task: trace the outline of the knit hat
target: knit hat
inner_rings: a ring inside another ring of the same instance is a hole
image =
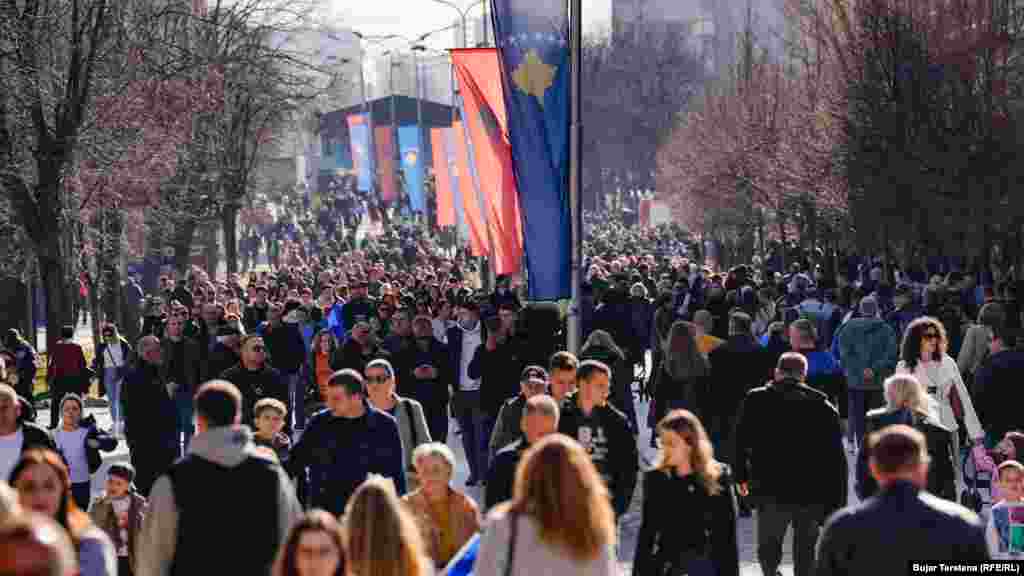
[[[114,463],[108,467],[108,475],[112,475],[117,476],[125,480],[129,483],[133,482],[136,473],[134,467],[128,463]]]

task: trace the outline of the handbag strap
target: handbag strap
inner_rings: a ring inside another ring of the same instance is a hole
[[[514,510],[510,509],[507,515],[510,522],[510,535],[507,553],[507,558],[504,572],[504,576],[510,576],[513,574],[514,562],[514,557],[516,546],[518,527],[518,513]]]

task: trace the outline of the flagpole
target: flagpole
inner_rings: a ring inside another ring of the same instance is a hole
[[[570,141],[569,164],[569,194],[571,221],[571,298],[567,323],[567,343],[569,351],[577,354],[582,340],[581,328],[582,232],[581,177],[582,173],[581,156],[582,131],[581,114],[582,18],[581,0],[570,0],[570,64],[571,68],[570,91]]]

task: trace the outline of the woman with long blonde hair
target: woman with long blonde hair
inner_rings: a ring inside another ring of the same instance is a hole
[[[634,573],[642,575],[674,575],[678,574],[732,576],[739,574],[739,565],[736,532],[736,507],[731,476],[727,466],[715,460],[712,445],[702,424],[694,414],[686,410],[672,410],[658,424],[657,431],[661,452],[656,467],[644,474],[643,515],[634,558]]]
[[[868,412],[865,421],[865,437],[876,431],[891,425],[902,424],[913,427],[925,436],[931,462],[928,471],[928,492],[949,500],[955,500],[957,494],[955,481],[956,469],[953,448],[953,432],[944,427],[933,412],[929,396],[923,384],[912,374],[896,374],[886,379],[884,383],[886,406]],[[857,458],[856,492],[863,501],[878,492],[878,485],[869,472],[866,446],[863,442]]]
[[[427,556],[414,517],[401,503],[392,482],[384,477],[372,475],[359,487],[348,502],[344,519],[346,530],[350,576],[428,576],[433,573],[431,563]]]
[[[524,454],[517,471],[513,500],[498,506],[489,515],[488,526],[482,535],[474,570],[477,576],[497,576],[507,574],[544,574],[600,576],[619,575],[619,568],[615,554],[616,526],[608,492],[595,467],[583,447],[574,440],[561,434],[553,434],[537,442]]]

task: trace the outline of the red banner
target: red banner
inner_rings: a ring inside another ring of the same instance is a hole
[[[433,166],[435,178],[435,193],[437,209],[436,220],[437,225],[442,227],[455,225],[456,214],[449,170],[448,153],[444,131],[450,128],[432,128],[430,132],[433,155]]]
[[[496,48],[453,50],[452,57],[458,80],[466,117],[464,120],[469,129],[480,187],[487,210],[486,223],[494,243],[495,254],[493,260],[496,274],[512,274],[520,271],[523,244],[517,192],[510,144],[505,135],[504,125],[506,117],[499,60]]]
[[[466,135],[461,120],[453,123],[454,138],[456,145],[456,166],[460,191],[462,198],[464,212],[469,231],[471,253],[475,256],[483,256],[489,253],[486,231],[469,166],[470,159],[466,141]]]
[[[397,197],[397,188],[395,176],[395,152],[392,126],[377,126],[374,131],[374,136],[377,159],[377,170],[381,197],[385,203],[392,203]]]

